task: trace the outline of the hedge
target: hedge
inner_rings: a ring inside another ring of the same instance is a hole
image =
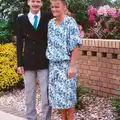
[[[3,90],[9,89],[10,88],[18,84],[22,81],[22,77],[17,74],[16,69],[17,66],[16,65],[17,60],[16,59],[16,48],[12,43],[8,43],[6,44],[0,44],[0,91]]]

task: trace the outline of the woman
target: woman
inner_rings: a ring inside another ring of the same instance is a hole
[[[75,66],[76,62],[76,58],[79,50],[79,48],[78,48],[81,43],[80,35],[78,27],[76,22],[73,18],[66,15],[65,15],[67,8],[68,4],[66,0],[51,0],[51,10],[53,14],[54,18],[49,21],[48,28],[48,45],[46,53],[46,55],[49,60],[49,88],[48,86],[49,94],[49,103],[51,107],[56,109],[60,109],[62,118],[62,120],[67,120],[65,119],[72,120],[73,120],[74,113],[75,111],[74,106],[76,103],[76,73],[75,75],[76,70]]]

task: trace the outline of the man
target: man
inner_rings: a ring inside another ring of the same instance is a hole
[[[45,12],[40,11],[40,9],[42,5],[43,4],[41,0],[28,0],[28,4],[30,8],[30,12],[29,13],[18,17],[17,22],[17,48],[18,72],[24,76],[25,91],[26,99],[26,116],[28,120],[37,120],[36,106],[36,79],[38,79],[40,83],[40,87],[42,104],[42,111],[43,113],[42,120],[50,120],[51,118],[51,109],[48,105],[48,95],[47,91],[48,79],[48,61],[45,56],[46,49],[47,45],[47,31],[48,21],[52,18],[52,14]]]

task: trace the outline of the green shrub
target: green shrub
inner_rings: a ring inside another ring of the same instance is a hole
[[[116,107],[115,108],[115,112],[118,114],[118,118],[115,120],[120,120],[120,99],[118,98],[113,97],[112,100],[112,106]],[[120,89],[118,89],[117,92],[120,97]]]
[[[4,20],[5,19],[0,19],[0,44],[3,43],[7,43],[12,41],[12,37],[11,33],[9,29],[8,21]]]
[[[77,87],[77,102],[75,106],[76,110],[80,110],[80,109],[84,108],[81,100],[81,95],[86,94],[84,93],[89,93],[89,89],[87,88],[82,88],[79,84]]]
[[[11,43],[7,43],[9,44],[1,44],[0,47],[0,91],[9,89],[14,86],[15,86],[21,82],[22,81],[22,77],[17,74],[16,71],[16,47]]]

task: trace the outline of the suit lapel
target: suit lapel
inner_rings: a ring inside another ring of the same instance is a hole
[[[44,20],[44,15],[42,11],[41,10],[41,14],[39,22],[37,29],[38,30],[40,29],[38,28],[42,25],[41,24]]]
[[[30,22],[27,14],[25,14],[25,20],[27,25],[31,27],[31,29],[35,30],[33,26]]]
[[[39,21],[37,29],[36,30],[30,22],[27,14],[25,14],[25,20],[27,25],[31,27],[31,29],[35,30],[33,31],[38,31],[40,26],[42,22],[44,17],[42,16],[44,16],[42,11],[41,13],[40,20]]]

